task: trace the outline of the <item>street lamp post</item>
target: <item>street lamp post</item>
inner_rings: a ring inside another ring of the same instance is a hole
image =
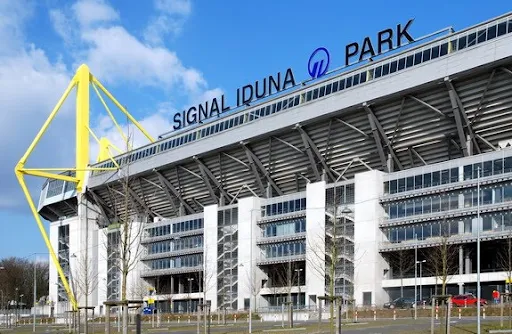
[[[426,260],[416,262],[418,263],[420,268],[419,271],[419,276],[420,274],[419,281],[419,289],[420,302],[423,302],[422,295],[422,264],[427,262],[426,261]]]
[[[36,261],[34,260],[34,269],[33,294],[33,331],[35,334],[36,330],[36,306],[37,296],[36,298],[37,290],[36,269]]]
[[[478,166],[477,175],[477,198],[478,196],[477,205],[477,334],[481,334],[481,321],[480,316],[481,302],[480,304],[481,296],[480,271],[480,231],[481,227],[480,216],[480,166]]]
[[[299,292],[297,300],[298,306],[299,311],[300,309],[300,304],[301,306],[300,301],[300,272],[304,270],[301,268],[298,269],[293,270],[296,272],[297,272],[298,278],[298,283],[297,281],[298,287],[298,292]]]
[[[192,304],[191,306],[191,297],[192,281],[195,279],[193,278],[189,278],[187,279],[189,283],[189,302],[188,313],[190,313],[192,306],[191,308]]]

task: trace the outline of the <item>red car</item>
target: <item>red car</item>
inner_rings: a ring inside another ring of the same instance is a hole
[[[472,306],[476,306],[477,304],[477,297],[472,294],[465,294],[463,295],[459,295],[452,297],[452,301],[453,305],[459,307]],[[483,305],[482,306],[487,304],[487,300],[480,298],[480,305]]]

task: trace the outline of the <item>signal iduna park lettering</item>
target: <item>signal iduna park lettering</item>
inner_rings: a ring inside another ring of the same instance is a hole
[[[296,85],[292,69],[288,68],[283,76],[279,71],[275,77],[271,75],[263,79],[262,82],[257,81],[253,84],[249,84],[237,89],[237,99],[236,106],[239,107],[247,104],[254,100],[260,99],[273,94],[280,92]],[[175,114],[173,119],[174,123],[173,128],[177,130],[193,124],[200,123],[204,120],[211,117],[218,116],[230,110],[232,107],[226,104],[226,100],[224,94],[219,98],[214,98],[210,101],[206,101],[196,106],[193,106],[179,113]]]

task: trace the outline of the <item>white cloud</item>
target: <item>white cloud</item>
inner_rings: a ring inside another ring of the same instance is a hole
[[[157,14],[150,19],[150,21],[143,34],[145,41],[152,45],[160,45],[164,44],[164,38],[170,35],[178,35],[180,34],[187,19],[191,13],[192,9],[191,0],[155,0],[154,4]]]
[[[72,5],[73,12],[79,23],[83,27],[88,27],[97,23],[113,22],[119,20],[119,13],[115,10],[103,0],[80,0]]]
[[[192,68],[185,68],[175,53],[162,47],[151,47],[142,43],[122,27],[116,26],[107,28],[100,28],[84,32],[82,36],[88,47],[83,54],[83,61],[88,64],[93,72],[104,81],[112,83],[119,82],[149,86],[161,86],[165,89],[185,87],[188,92],[194,92],[204,88],[205,80],[199,72]]]
[[[190,0],[155,0],[155,8],[160,11],[164,12],[168,14],[175,14],[184,16],[188,16],[191,12],[192,8]]]

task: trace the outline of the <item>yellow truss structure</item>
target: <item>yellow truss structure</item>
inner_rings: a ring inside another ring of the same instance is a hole
[[[139,129],[150,142],[155,141],[101,83],[91,74],[87,65],[83,64],[78,69],[67,88],[27,150],[15,167],[15,174],[24,193],[43,238],[72,306],[73,310],[78,310],[77,302],[49,239],[48,235],[24,179],[25,175],[76,183],[77,194],[85,191],[84,183],[86,175],[89,171],[106,170],[117,170],[119,167],[110,153],[110,148],[114,148],[117,152],[121,152],[105,138],[98,139],[90,127],[90,87],[91,85],[130,150],[128,140],[102,96],[100,91]],[[76,88],[76,145],[75,150],[76,168],[24,168],[27,160],[48,128],[66,99],[74,88]],[[117,167],[109,168],[93,168],[89,166],[90,152],[90,133],[100,146],[98,161],[111,159]],[[73,174],[62,172],[74,172]]]

